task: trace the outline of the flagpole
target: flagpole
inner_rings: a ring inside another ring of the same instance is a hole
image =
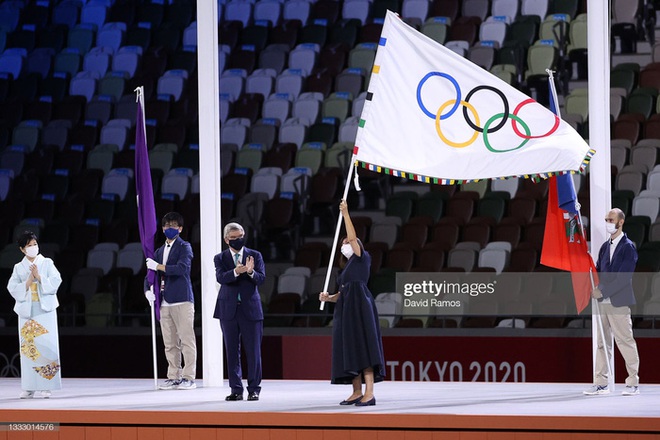
[[[152,348],[152,358],[154,378],[154,390],[158,390],[158,384],[157,363],[156,340],[155,308],[153,301],[150,301],[151,326]],[[153,286],[151,286],[150,289],[153,294]]]
[[[596,333],[599,333],[603,343],[605,359],[607,365],[608,375],[608,381],[614,387],[614,379],[612,373],[612,365],[611,365],[604,332],[598,301],[592,297],[592,316],[595,320],[595,323],[599,331]],[[595,362],[597,354],[597,343],[598,335],[595,340],[592,334],[592,340],[596,343],[592,343],[592,361],[595,368]],[[579,203],[578,204],[578,220],[580,229],[583,231],[583,236],[586,237],[585,230],[582,220]],[[596,288],[593,277],[593,273],[590,268],[589,273],[592,291]]]
[[[603,350],[608,373],[608,385],[612,385],[613,389],[615,381],[612,372],[612,367],[610,360],[607,343],[605,336],[598,300],[592,297],[592,315],[595,319],[603,345]],[[595,367],[597,352],[597,341],[596,344],[592,344],[594,352],[592,358]],[[592,288],[592,292],[596,287],[593,280],[593,274],[590,270],[590,276]],[[614,389],[610,390],[614,392]]]
[[[343,218],[340,211],[338,218],[333,241],[326,275],[324,283],[323,292],[327,292],[331,275],[333,263],[334,260]],[[346,200],[350,186],[350,182],[355,168],[356,157],[358,152],[358,147],[354,146],[353,153],[349,165],[348,173],[344,190],[342,200]],[[324,310],[325,305],[325,301],[321,301],[320,304],[319,310]]]
[[[138,212],[138,220],[143,251],[146,258],[153,258],[154,245],[153,241],[156,229],[155,210],[153,199],[153,193],[146,141],[146,126],[144,96],[144,87],[140,86],[135,89],[138,108],[138,119],[136,123],[136,164],[135,168],[136,186],[136,200]],[[157,279],[155,272],[147,270],[147,280],[151,294],[155,296],[155,302],[149,300],[150,306],[152,341],[152,358],[154,378],[154,390],[158,389],[157,380],[156,327],[155,323],[158,310],[156,302],[159,298],[158,285],[153,286]]]
[[[599,147],[599,154],[595,155],[589,166],[590,172],[590,219],[599,219],[612,208],[611,186],[610,122],[610,94],[606,92],[610,84],[611,57],[610,38],[610,26],[611,2],[604,2],[600,0],[587,0],[587,8],[589,12],[587,17],[588,35],[588,98],[589,130],[588,136],[590,144]],[[590,232],[591,243],[599,246],[610,237],[603,228],[592,228]],[[596,309],[592,309],[592,332],[597,332],[597,314]],[[616,372],[616,366],[611,362],[612,372],[610,379],[613,386]],[[596,339],[594,338],[594,354],[593,359],[595,365]]]
[[[154,390],[158,390],[158,385],[157,383],[158,379],[157,362],[156,339],[156,323],[155,325],[156,317],[155,302],[150,302],[151,327],[152,347],[152,361],[154,380]],[[143,129],[142,132],[146,134],[146,119],[144,103],[144,87],[142,85],[134,90],[137,92],[137,101],[142,105],[143,117],[141,121],[136,122],[142,124]],[[151,292],[154,293],[154,287],[152,284],[150,287]]]
[[[157,364],[156,340],[155,307],[155,303],[150,300],[151,329],[152,345],[152,359],[154,379],[154,390],[158,390],[158,386],[157,381],[158,381]],[[136,88],[137,98],[136,96],[137,101],[141,103],[143,111],[143,115],[144,117],[144,90],[143,86],[139,86],[141,87]],[[145,124],[145,118],[143,117],[141,121],[137,121],[137,123]],[[154,293],[154,287],[152,284],[150,287],[151,292]],[[143,124],[143,133],[146,133],[146,128]]]
[[[598,301],[592,297],[592,315],[599,330],[600,336],[603,344],[608,373],[608,380],[613,386],[612,367],[611,365],[603,328],[602,319],[599,308]],[[546,69],[549,79],[550,88],[555,105],[555,110],[557,115],[560,116],[556,90],[552,70]],[[583,237],[586,237],[585,231],[580,210],[580,204],[576,202],[577,218],[580,230],[583,231]],[[596,343],[592,343],[592,359],[595,368],[595,361],[597,354],[597,345],[596,339],[591,338]],[[592,270],[590,268],[589,276],[590,275],[591,287],[592,293],[596,286],[594,282]]]

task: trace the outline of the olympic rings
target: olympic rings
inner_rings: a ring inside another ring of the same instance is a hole
[[[521,148],[531,139],[543,138],[551,135],[560,127],[560,116],[554,115],[554,124],[546,133],[538,135],[532,135],[529,125],[525,123],[518,114],[525,105],[537,102],[530,98],[519,103],[511,114],[509,112],[510,106],[507,96],[494,86],[480,85],[475,87],[466,95],[465,100],[461,99],[461,88],[456,79],[448,73],[434,71],[426,74],[418,84],[416,94],[418,104],[422,112],[427,116],[435,120],[436,131],[441,140],[448,145],[455,148],[464,148],[474,143],[482,132],[484,144],[489,151],[499,153],[513,151]],[[435,75],[450,81],[456,90],[456,98],[447,101],[441,105],[435,114],[429,110],[422,101],[422,89],[426,82]],[[503,112],[496,114],[488,119],[483,127],[480,127],[480,120],[477,110],[469,101],[480,90],[488,90],[499,96],[503,104]],[[459,142],[449,140],[442,131],[440,121],[451,117],[458,109],[459,105],[463,105],[463,116],[467,125],[475,131],[467,141]],[[503,128],[510,118],[513,133],[523,140],[518,146],[506,149],[493,148],[487,136],[496,132]],[[497,125],[491,126],[497,119],[502,119]],[[522,133],[518,125],[522,126],[525,133]],[[447,114],[442,112],[451,106]],[[468,114],[468,110],[472,115],[471,119]]]
[[[444,108],[452,104],[456,107],[455,100],[449,100],[440,107],[436,116],[435,121],[436,130],[440,138],[447,144],[453,147],[458,148],[463,148],[468,146],[474,142],[477,138],[480,133],[476,130],[471,138],[467,141],[462,143],[454,142],[446,138],[440,129],[440,120],[443,118],[440,116]],[[464,106],[464,111],[468,111],[465,109],[470,109],[475,119],[477,124],[479,124],[479,118],[475,108],[469,103],[465,101],[460,101],[460,104]]]
[[[430,78],[434,76],[439,76],[448,79],[454,86],[456,90],[457,97],[454,105],[450,111],[445,115],[442,116],[441,119],[445,119],[451,116],[457,109],[460,103],[461,97],[461,92],[460,87],[456,80],[451,76],[447,74],[439,72],[431,72],[426,75],[422,79],[418,85],[417,90],[417,98],[418,104],[423,112],[431,119],[436,119],[436,114],[432,113],[426,108],[422,102],[421,97],[421,90],[425,82]]]
[[[488,150],[492,152],[499,153],[513,151],[518,149],[524,146],[531,138],[529,136],[523,140],[521,144],[514,148],[503,150],[497,150],[491,146],[487,136],[488,128],[493,121],[501,117],[506,121],[507,115],[503,113],[500,113],[495,115],[488,120],[484,126],[483,133],[484,143]],[[516,115],[512,114],[507,116],[516,121],[522,125],[528,135],[529,135],[530,131],[528,126]]]
[[[560,122],[560,118],[555,114],[555,122],[552,128],[546,133],[542,135],[536,136],[529,136],[529,131],[526,136],[521,134],[516,126],[515,122],[512,122],[512,127],[514,131],[519,137],[528,139],[532,139],[545,137],[550,135],[556,131],[559,126]],[[514,110],[513,114],[517,116],[519,111],[524,105],[537,102],[530,98],[521,102]]]
[[[509,105],[505,95],[499,90],[494,87],[486,85],[476,87],[469,92],[465,99],[466,102],[477,92],[481,90],[489,90],[495,93],[500,96],[504,105],[503,115],[504,116],[501,122],[495,127],[490,132],[495,132],[499,130],[504,126],[507,121],[509,115],[508,111],[509,109]],[[483,129],[472,123],[472,121],[468,118],[467,113],[467,107],[464,107],[463,111],[464,117],[466,121],[470,127],[479,132],[483,132]]]

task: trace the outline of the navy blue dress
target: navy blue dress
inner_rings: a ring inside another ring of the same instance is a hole
[[[332,384],[350,384],[354,378],[366,368],[372,367],[374,371],[374,382],[379,382],[383,380],[385,375],[385,367],[378,314],[373,296],[367,286],[369,277],[371,258],[369,254],[363,250],[361,257],[352,256],[338,278],[339,289],[340,295],[334,309],[333,326],[332,371]]]

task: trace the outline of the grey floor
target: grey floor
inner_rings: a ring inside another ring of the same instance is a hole
[[[658,418],[660,427],[660,385],[642,385],[640,396],[621,396],[622,385],[617,385],[616,390],[609,395],[597,396],[584,396],[582,392],[588,384],[564,383],[393,382],[376,383],[377,405],[372,407],[339,406],[338,402],[350,394],[350,386],[331,385],[326,381],[301,381],[265,380],[262,384],[261,400],[254,402],[227,402],[223,399],[228,393],[228,387],[204,388],[200,379],[196,390],[155,391],[153,379],[63,379],[63,389],[53,392],[51,399],[39,398],[20,400],[20,379],[0,377],[0,413],[5,409],[120,411],[203,411],[318,413],[424,414],[503,415],[638,417]]]

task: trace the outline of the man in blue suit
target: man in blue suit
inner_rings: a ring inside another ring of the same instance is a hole
[[[248,401],[258,401],[261,388],[260,384],[262,377],[261,354],[261,346],[263,331],[263,313],[258,288],[265,280],[265,267],[261,253],[245,247],[245,231],[239,223],[228,223],[224,229],[224,240],[230,248],[214,256],[217,282],[221,285],[215,308],[214,317],[219,319],[225,341],[229,383],[232,393],[226,397],[227,401],[243,400],[243,391],[241,361],[241,340],[246,353],[248,372]]]
[[[598,300],[604,336],[598,336],[594,385],[583,393],[589,395],[609,394],[608,381],[608,371],[605,355],[604,339],[607,345],[608,358],[613,359],[613,351],[611,341],[613,335],[617,346],[624,359],[628,375],[623,395],[639,395],[639,356],[633,334],[630,306],[636,303],[632,286],[632,276],[635,269],[638,256],[634,243],[622,231],[626,216],[619,208],[610,210],[605,219],[607,231],[611,237],[601,246],[596,267],[599,274],[599,284],[592,293],[592,297]]]
[[[180,213],[170,212],[162,218],[162,229],[166,239],[165,244],[156,250],[153,259],[147,257],[146,264],[148,269],[156,271],[160,289],[160,323],[168,366],[167,380],[158,387],[165,390],[175,389],[182,390],[197,388],[195,382],[196,369],[196,343],[194,327],[194,299],[190,275],[193,254],[191,245],[179,237],[185,223]],[[145,295],[150,304],[156,299],[145,277]],[[182,367],[182,356],[184,363]]]

